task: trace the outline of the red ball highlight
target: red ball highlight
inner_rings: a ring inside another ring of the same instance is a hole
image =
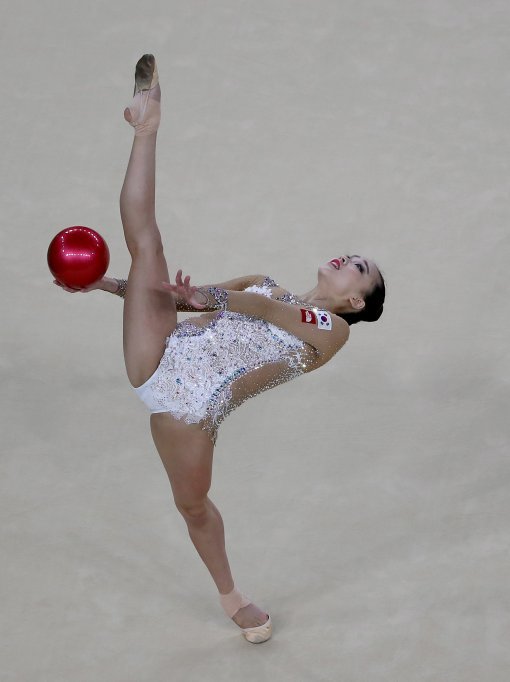
[[[99,233],[92,229],[84,226],[72,226],[61,231],[54,237],[49,246],[47,256],[47,260],[50,271],[56,280],[67,287],[82,288],[89,286],[104,276],[108,268],[110,256],[108,247],[105,241]]]

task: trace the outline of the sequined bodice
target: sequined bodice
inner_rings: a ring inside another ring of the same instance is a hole
[[[161,361],[162,372],[154,385],[154,396],[163,405],[172,405],[174,415],[190,423],[207,417],[211,425],[216,426],[233,409],[231,385],[236,379],[264,365],[284,360],[286,369],[273,379],[272,386],[292,379],[305,371],[306,344],[300,339],[268,321],[248,315],[230,311],[221,311],[204,326],[197,326],[191,318],[181,321],[168,339],[164,355]],[[244,290],[272,297],[271,287],[279,286],[267,276],[261,284],[249,287]],[[286,294],[278,299],[290,303],[298,302],[292,294]]]

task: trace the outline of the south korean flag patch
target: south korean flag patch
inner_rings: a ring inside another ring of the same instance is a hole
[[[324,310],[317,310],[317,325],[319,329],[330,331],[332,330],[332,322],[331,317],[329,312]]]

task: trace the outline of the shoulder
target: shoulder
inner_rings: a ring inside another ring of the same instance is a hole
[[[349,336],[349,326],[344,319],[329,311],[316,308],[313,310],[271,299],[267,299],[266,303],[267,319],[300,339],[312,347],[315,351],[318,364],[323,364],[333,357],[347,341]]]
[[[244,275],[225,281],[212,284],[202,285],[204,287],[214,286],[215,287],[233,291],[242,291],[258,283],[261,279],[263,280],[265,276],[256,274],[257,275]]]
[[[348,324],[345,320],[329,310],[314,309],[315,318],[310,325],[313,329],[317,349],[319,353],[319,360],[320,364],[324,364],[330,360],[346,343],[350,334],[350,328]],[[302,318],[308,316],[309,311],[302,308],[298,308]]]
[[[275,288],[279,288],[279,286],[270,276],[260,274],[256,275],[248,276],[243,290],[261,294],[268,297],[272,297],[272,292]]]
[[[267,275],[262,274],[258,274],[253,276],[253,285],[269,287],[277,287],[279,286],[273,278]]]

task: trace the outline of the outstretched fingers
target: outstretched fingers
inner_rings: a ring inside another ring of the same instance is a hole
[[[176,284],[174,286],[168,282],[162,282],[163,287],[182,299],[197,309],[202,309],[206,307],[206,305],[199,302],[197,295],[200,293],[197,287],[190,285],[190,276],[188,275],[182,280],[182,269],[179,269],[175,279]]]

